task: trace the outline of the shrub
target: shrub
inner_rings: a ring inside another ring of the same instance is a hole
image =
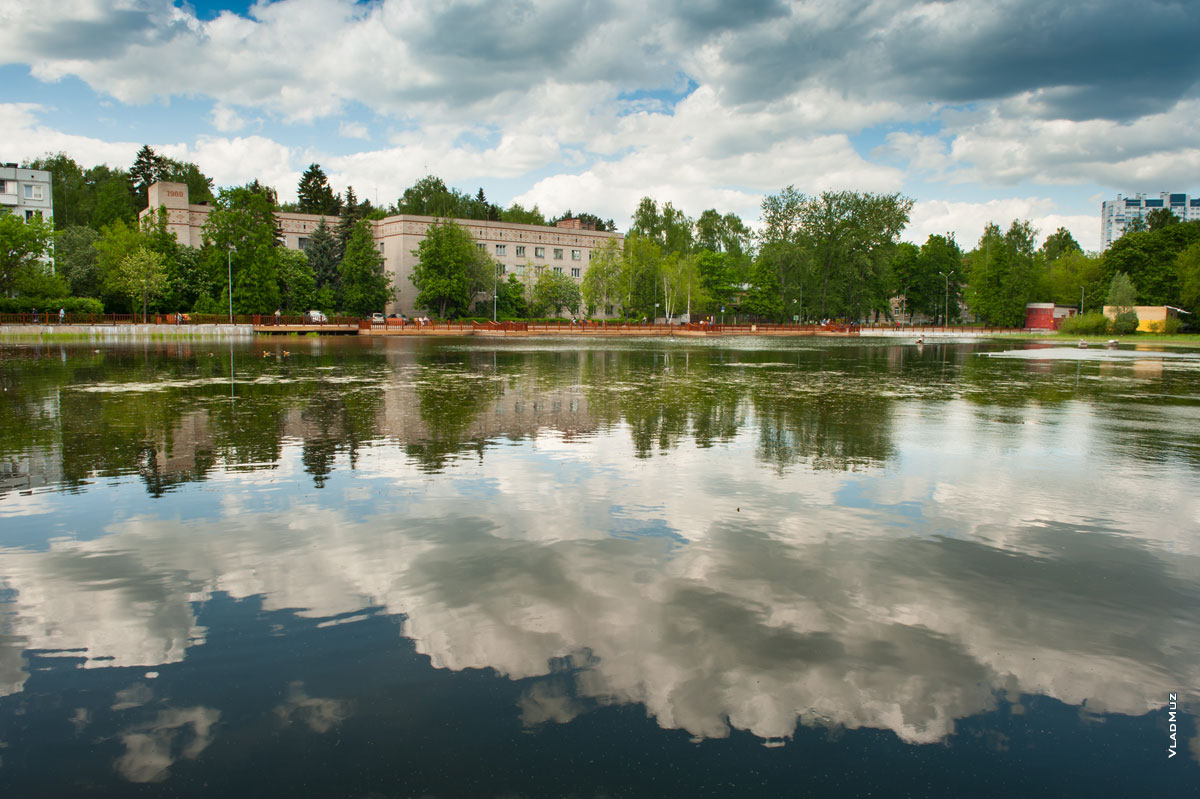
[[[1092,312],[1079,316],[1073,316],[1063,321],[1059,329],[1059,334],[1076,336],[1081,335],[1103,335],[1109,332],[1109,319],[1101,312]]]
[[[1113,333],[1117,335],[1128,335],[1136,332],[1139,322],[1137,315],[1135,311],[1130,310],[1119,313],[1113,321],[1111,327]]]
[[[63,308],[69,313],[79,314],[84,313],[103,314],[104,310],[103,304],[95,298],[75,297],[21,297],[17,298],[0,298],[0,313],[28,313],[36,307],[41,314],[56,313],[59,308]]]
[[[1168,316],[1166,319],[1150,323],[1151,332],[1161,334],[1173,335],[1179,333],[1183,326],[1182,321],[1177,317]]]

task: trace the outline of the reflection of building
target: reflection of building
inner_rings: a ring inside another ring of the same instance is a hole
[[[1186,221],[1200,219],[1200,197],[1190,197],[1185,193],[1175,193],[1161,192],[1157,198],[1138,193],[1131,197],[1124,197],[1119,193],[1115,199],[1102,202],[1101,217],[1101,250],[1107,249],[1116,239],[1120,238],[1135,219],[1142,219],[1152,211],[1159,209],[1168,209],[1182,220]]]
[[[531,278],[547,269],[564,274],[580,282],[594,253],[611,240],[622,241],[622,234],[585,228],[579,219],[567,219],[552,227],[483,220],[456,220],[494,261],[499,279],[509,274]],[[379,220],[368,220],[376,244],[397,292],[397,299],[386,310],[411,314],[419,310],[415,305],[416,290],[410,279],[418,260],[414,253],[429,227],[437,220],[433,217],[412,215],[395,215]],[[143,216],[161,206],[167,209],[168,228],[183,245],[199,247],[203,240],[203,227],[212,207],[207,205],[189,204],[187,184],[159,182],[149,188],[149,207],[141,212]],[[277,211],[276,218],[281,242],[290,249],[306,249],[309,237],[323,217],[329,226],[337,223],[338,217]]]

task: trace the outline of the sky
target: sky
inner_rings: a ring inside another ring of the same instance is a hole
[[[21,161],[61,150],[86,167],[100,163],[129,167],[142,143],[176,159],[193,161],[221,187],[260,179],[289,201],[306,166],[319,162],[335,188],[386,206],[426,173],[499,204],[537,205],[548,216],[584,209],[625,227],[641,196],[668,201],[695,218],[708,207],[758,221],[762,199],[790,184],[808,195],[832,188],[903,194],[915,202],[904,239],[920,243],[933,233],[952,233],[965,250],[975,246],[985,223],[1029,219],[1044,237],[1064,225],[1088,251],[1099,249],[1101,201],[1121,193],[1200,192],[1200,4],[1192,0],[829,0],[781,1],[471,0],[291,0],[190,3],[176,0],[4,0],[0,14],[0,161]]]

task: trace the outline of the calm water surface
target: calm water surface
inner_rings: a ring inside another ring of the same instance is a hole
[[[1200,675],[1200,355],[1186,352],[1017,349],[1026,345],[800,341],[377,340],[285,338],[251,343],[0,346],[0,796],[587,797],[614,796],[1184,796],[1200,783],[1196,704]]]

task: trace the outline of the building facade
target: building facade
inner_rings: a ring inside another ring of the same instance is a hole
[[[21,168],[15,163],[5,163],[0,168],[0,213],[15,213],[26,221],[36,214],[41,216],[48,221],[52,221],[53,213],[52,188],[52,177],[49,171]]]
[[[561,272],[579,283],[595,253],[613,239],[621,247],[623,234],[587,229],[576,219],[568,219],[553,227],[482,220],[455,220],[493,260],[500,281],[512,273],[523,280],[532,280],[545,269]],[[410,278],[418,261],[415,250],[437,218],[417,215],[395,215],[379,220],[369,220],[373,237],[396,291],[395,299],[385,312],[411,315],[425,310],[414,306],[417,290]],[[142,217],[161,206],[166,209],[168,230],[175,234],[180,244],[197,247],[203,244],[203,226],[213,207],[189,203],[187,185],[182,183],[158,182],[149,187],[148,207],[141,212]],[[337,224],[339,217],[285,212],[275,212],[281,243],[291,249],[306,249],[309,237],[322,218],[331,227]]]
[[[1128,197],[1118,194],[1116,199],[1102,202],[1101,217],[1101,249],[1105,250],[1116,240],[1121,237],[1135,218],[1143,218],[1152,211],[1158,209],[1167,209],[1171,211],[1183,221],[1200,220],[1200,197],[1192,197],[1185,193],[1175,193],[1163,192],[1156,197],[1141,193]]]

